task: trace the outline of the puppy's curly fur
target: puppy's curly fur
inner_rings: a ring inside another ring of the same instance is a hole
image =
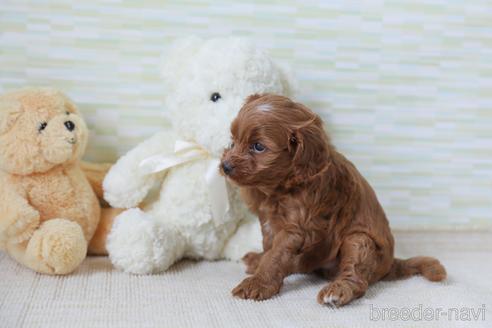
[[[250,209],[259,216],[263,235],[263,253],[247,253],[243,259],[247,266],[247,272],[253,274],[233,289],[233,294],[241,298],[258,300],[267,299],[278,293],[285,277],[293,273],[321,272],[332,281],[318,293],[318,303],[342,306],[363,295],[369,285],[383,279],[397,279],[420,273],[433,282],[445,279],[447,273],[438,260],[428,257],[416,257],[406,260],[394,259],[394,242],[386,216],[372,188],[352,164],[332,146],[323,128],[322,120],[308,108],[285,97],[267,94],[250,96],[231,126],[233,143],[223,154],[221,170],[227,177],[241,187],[242,194]]]

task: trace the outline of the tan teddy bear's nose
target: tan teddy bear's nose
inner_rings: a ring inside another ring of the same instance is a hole
[[[75,127],[75,124],[71,121],[68,121],[64,122],[65,127],[70,131],[73,131]]]

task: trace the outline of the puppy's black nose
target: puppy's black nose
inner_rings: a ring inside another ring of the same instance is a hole
[[[223,162],[222,163],[222,168],[223,172],[227,175],[231,173],[234,167],[229,163],[231,162],[225,161]]]
[[[72,121],[68,120],[70,121],[65,121],[64,124],[66,128],[70,131],[73,131],[75,127],[75,125]]]

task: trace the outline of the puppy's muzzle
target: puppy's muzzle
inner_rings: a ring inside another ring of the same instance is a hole
[[[231,174],[234,168],[229,161],[223,161],[221,165],[223,172],[227,175]]]

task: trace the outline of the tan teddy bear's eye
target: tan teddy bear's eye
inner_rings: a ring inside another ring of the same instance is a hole
[[[43,131],[47,126],[47,122],[43,122],[39,125],[38,130],[39,132]]]

